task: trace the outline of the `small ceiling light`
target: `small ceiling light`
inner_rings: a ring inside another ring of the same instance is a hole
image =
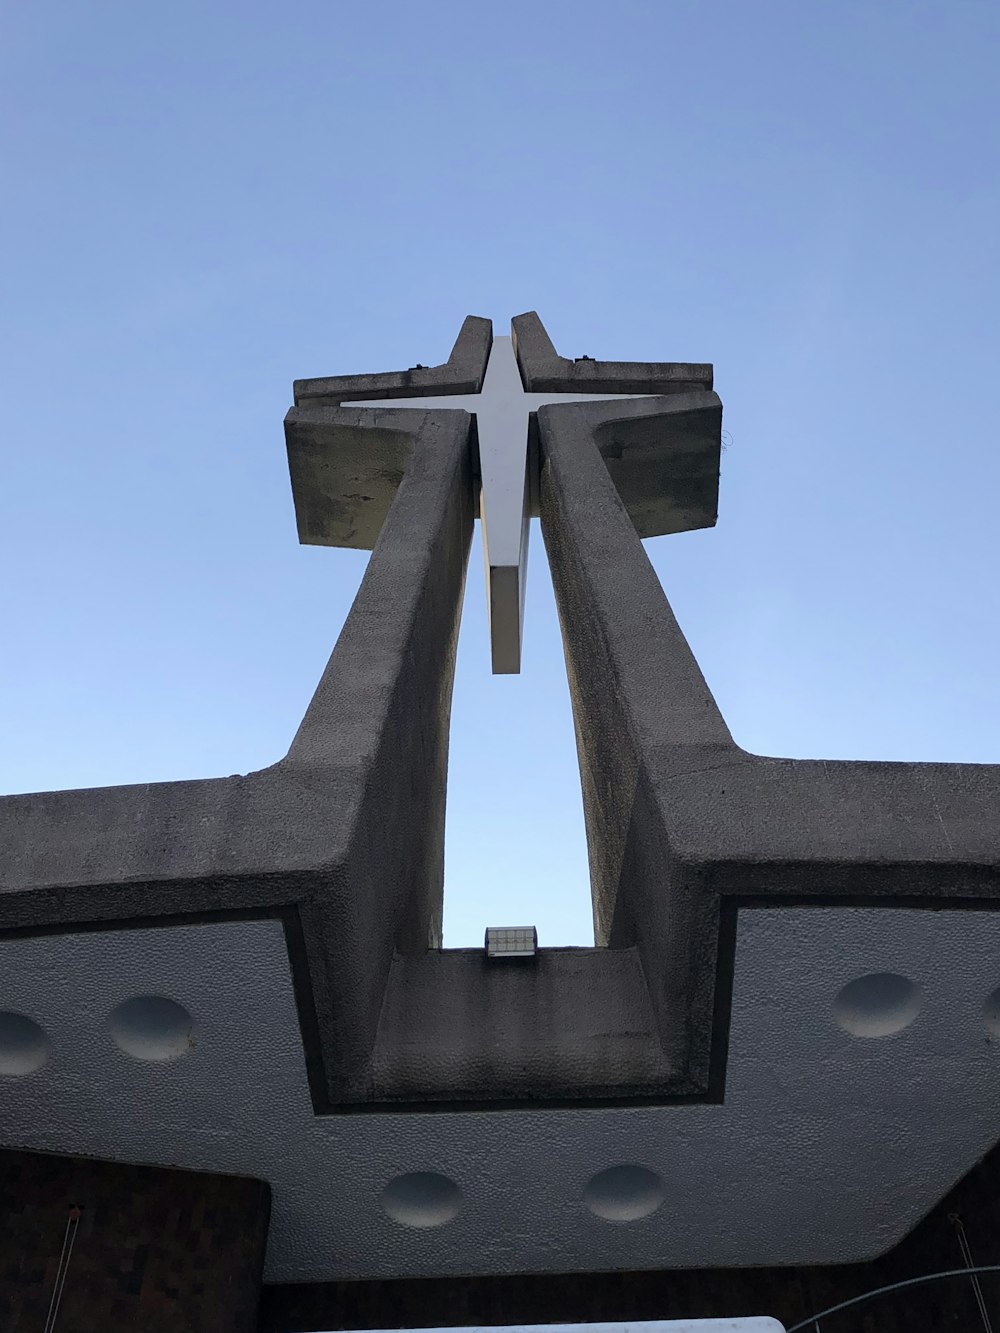
[[[490,927],[485,930],[485,950],[488,958],[501,959],[535,957],[537,950],[537,930],[533,927]]]

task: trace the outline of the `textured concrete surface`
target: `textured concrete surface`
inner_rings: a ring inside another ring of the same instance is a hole
[[[525,388],[531,392],[585,392],[619,394],[668,394],[711,390],[713,385],[713,367],[708,363],[640,363],[605,361],[584,357],[572,360],[558,355],[537,313],[532,311],[513,318],[511,324],[515,350]]]
[[[468,413],[389,409],[369,426],[337,399],[361,394],[356,376],[332,381],[290,415],[290,457],[320,498],[298,512],[308,531],[374,548],[358,597],[287,757],[247,777],[11,797],[0,800],[0,928],[35,967],[0,971],[0,1009],[32,1015],[51,1000],[57,1027],[78,1002],[89,947],[110,929],[160,924],[160,939],[214,922],[235,942],[247,931],[242,967],[256,983],[279,931],[291,965],[271,954],[268,998],[290,1017],[276,1030],[237,996],[228,1000],[242,1037],[286,1053],[277,1082],[256,1066],[254,1088],[281,1141],[245,1161],[213,1111],[190,1123],[197,1083],[158,1115],[165,1161],[259,1173],[274,1183],[309,1125],[322,1145],[296,1162],[304,1178],[285,1185],[288,1216],[310,1219],[276,1232],[273,1272],[352,1275],[662,1265],[667,1242],[677,1263],[726,1263],[775,1262],[773,1216],[791,1217],[780,1262],[832,1259],[890,1243],[994,1140],[995,1076],[980,1028],[968,1064],[948,1065],[954,1034],[894,1067],[858,1054],[873,1078],[867,1091],[843,1065],[837,1110],[825,1119],[834,1054],[823,1046],[837,977],[830,972],[808,1045],[741,1023],[738,997],[744,959],[754,1012],[765,1015],[782,979],[816,985],[830,941],[844,981],[885,970],[913,930],[962,983],[954,1014],[995,987],[993,953],[972,978],[968,961],[993,935],[1000,874],[1000,770],[997,766],[805,762],[752,756],[734,744],[643,551],[640,533],[714,521],[719,407],[703,368],[623,367],[615,388],[663,394],[638,404],[542,406],[537,413],[540,511],[560,615],[577,736],[599,949],[545,953],[525,970],[491,973],[474,954],[439,954],[448,727],[456,645],[472,521],[473,444]],[[665,1204],[653,1222],[609,1232],[603,1221],[586,1244],[573,1218],[590,1173],[639,1162],[671,1181],[664,1145],[672,1132],[679,1158],[725,1164],[714,1197],[703,1174],[678,1187],[677,1199],[703,1199],[717,1211],[742,1179],[746,1206],[738,1229],[721,1236]],[[336,1171],[346,1211],[372,1209],[391,1172],[442,1173],[484,1208],[460,1246],[411,1248],[369,1210],[370,1228],[334,1234],[305,1200]],[[150,1125],[138,1110],[123,1133],[121,1084],[79,1069],[72,1085],[32,1101],[56,1061],[5,1088],[6,1140],[81,1152],[100,1127],[99,1106],[85,1114],[81,1089],[118,1118],[112,1151],[142,1159]],[[515,321],[522,375],[572,390],[574,374],[539,346],[540,323],[525,316]],[[521,1226],[531,1202],[506,1183],[533,1133],[543,1197],[560,1200],[557,1219]],[[448,381],[465,386],[484,357],[489,333],[473,320],[471,352]],[[240,949],[232,943],[204,963],[220,995]],[[366,472],[364,434],[398,453],[381,477]],[[279,1114],[283,1088],[295,1087],[301,1060],[310,1095],[290,1119]],[[329,430],[357,431],[357,448],[331,461]],[[749,1151],[747,1111],[780,1140]],[[367,488],[355,514],[336,505],[351,478]],[[809,1106],[801,1106],[810,1059],[826,1049]],[[792,990],[781,1003],[801,1022],[810,994]],[[829,1144],[838,1167],[817,1183],[816,1160]],[[371,376],[369,397],[412,389]],[[918,1121],[935,1127],[933,1143],[911,1140]],[[799,915],[828,923],[811,943]],[[514,1209],[490,1212],[482,1188]],[[43,985],[40,961],[62,960]],[[844,1103],[864,1110],[858,1121],[841,1118]],[[172,1086],[158,1070],[144,1090]],[[232,1099],[232,1068],[219,1085]],[[123,981],[123,953],[110,974]]]
[[[675,619],[594,436],[587,436],[580,406],[540,409],[541,515],[562,629],[580,763],[598,943],[638,949],[667,1056],[692,1091],[718,1085],[718,1036],[728,982],[728,915],[739,902],[819,900],[996,903],[1000,890],[1000,767],[995,765],[897,764],[781,760],[751,755],[735,744]]]
[[[640,538],[712,527],[716,524],[718,508],[722,404],[712,391],[609,402],[557,404],[558,420],[571,422],[567,427],[581,443],[581,452],[592,442]]]
[[[300,540],[307,543],[372,548],[406,464],[412,439],[399,409],[459,408],[472,413],[470,443],[486,570],[492,666],[495,675],[520,671],[530,516],[538,516],[537,409],[553,400],[553,393],[526,393],[514,351],[514,338],[493,338],[480,388],[474,393],[432,396],[426,377],[406,398],[398,384],[391,398],[372,398],[379,376],[338,378],[340,396],[318,391],[331,386],[331,380],[299,382],[296,397],[310,406],[293,408],[286,418],[285,429]],[[584,429],[599,431],[600,450],[642,537],[712,525],[716,519],[721,431],[721,403],[711,392],[679,392],[695,383],[696,371],[710,383],[710,368],[663,364],[616,368],[647,388],[665,384],[672,392],[647,404],[606,393],[599,412],[585,419]],[[566,374],[555,393],[556,400],[593,402],[603,385]],[[467,321],[452,358],[475,363],[484,343],[478,329],[485,321]],[[525,342],[545,340],[544,330],[534,312],[516,317],[512,326],[526,329]],[[361,402],[365,409],[352,414],[343,410]],[[341,410],[314,406],[337,400]],[[344,398],[356,386],[360,399]]]
[[[461,1326],[516,1326],[548,1321],[618,1321],[641,1333],[641,1321],[680,1317],[738,1317],[748,1310],[766,1310],[800,1333],[893,1333],[964,1333],[984,1327],[973,1281],[965,1273],[956,1220],[960,1222],[977,1265],[1000,1265],[1000,1148],[995,1148],[964,1177],[902,1242],[870,1262],[855,1264],[604,1271],[559,1274],[266,1285],[264,1289],[259,1333],[286,1333],[290,1330],[391,1329],[429,1323],[438,1328]],[[1000,1305],[1000,1271],[977,1275],[986,1310],[995,1324]],[[914,1282],[944,1269],[957,1273],[948,1279]],[[816,1321],[813,1317],[845,1302],[854,1304]]]
[[[295,405],[285,417],[285,434],[299,539],[304,543],[373,550],[414,448],[420,446],[421,415],[397,409],[383,412],[340,409],[340,402],[402,399],[422,395],[447,396],[477,394],[482,389],[492,338],[491,321],[471,316],[465,320],[447,364],[431,368],[419,367],[408,371],[333,377],[295,381]],[[468,451],[471,419],[466,416],[463,427]]]
[[[447,737],[454,655],[472,517],[470,417],[462,411],[379,409],[364,421],[358,409],[330,405],[343,396],[413,391],[400,377],[344,377],[301,385],[287,425],[300,525],[317,539],[375,546],[355,607],[287,758],[258,774],[208,781],[8,798],[0,804],[0,922],[8,928],[78,928],[92,923],[227,914],[279,914],[289,930],[315,1107],[494,1106],[525,1100],[552,1103],[722,1096],[736,906],[756,898],[994,902],[1000,787],[995,766],[808,763],[754,757],[734,746],[642,548],[640,534],[708,524],[715,518],[720,410],[707,367],[619,366],[613,387],[668,394],[628,402],[545,405],[537,413],[541,515],[563,627],[587,821],[597,941],[602,948],[504,978],[484,973],[476,957],[427,954],[439,939]],[[419,373],[421,391],[480,383],[491,336],[488,321],[469,319],[445,370]],[[572,392],[572,373],[551,369],[550,345],[535,314],[513,320],[522,373]],[[366,498],[338,509],[345,485]]]
[[[210,923],[0,941],[2,1005],[28,1012],[49,1037],[49,1059],[33,1073],[0,1081],[0,1143],[253,1176],[272,1186],[272,1212],[265,1281],[367,1280],[472,1273],[504,1274],[863,1261],[900,1239],[994,1142],[1000,1083],[1000,1044],[984,1019],[984,1003],[999,983],[1000,916],[988,912],[826,907],[740,909],[736,923],[729,1059],[724,1102],[547,1107],[530,1102],[508,1110],[314,1115],[297,1015],[287,933],[275,920]],[[170,1061],[139,1060],[119,1049],[111,1017],[123,1000],[150,993],[169,997],[191,1016],[188,1049]],[[842,1028],[836,1002],[846,984],[878,971],[901,975],[918,989],[918,1010],[900,1030],[881,1038],[858,1037]],[[406,1221],[386,1205],[386,1188],[403,1178],[430,1174],[454,1192],[455,1208],[442,1214],[425,1190]],[[636,1166],[659,1182],[647,1204],[627,1179],[617,1188],[617,1221],[591,1206],[594,1177]],[[443,995],[439,1026],[462,1025],[464,1012]],[[497,1044],[517,1036],[511,1014]]]
[[[453,394],[481,384],[492,335],[490,322],[469,317],[445,368],[299,382],[285,429],[300,532],[309,540],[374,548],[371,564],[327,670],[286,759],[246,777],[8,798],[0,804],[0,928],[78,928],[92,923],[264,912],[282,916],[297,941],[296,976],[316,1108],[420,1104],[493,1106],[515,1100],[631,1099],[710,1091],[692,1082],[682,1058],[663,1041],[660,999],[636,960],[583,950],[569,970],[547,961],[533,974],[484,980],[476,958],[442,961],[424,953],[440,936],[444,806],[451,685],[472,513],[475,444],[467,412],[384,408],[365,412],[336,405],[343,399],[420,392]],[[578,428],[594,440],[640,531],[674,529],[714,522],[718,477],[719,404],[713,393],[699,392],[581,407]],[[652,366],[640,387],[684,386],[674,366]],[[536,316],[520,316],[522,342],[541,329]],[[454,1008],[465,1025],[442,1024],[440,1015]],[[516,1042],[496,1041],[497,1033],[516,1033]],[[421,1062],[421,1043],[436,1054]]]
[[[296,380],[294,386],[295,406],[336,406],[343,402],[356,400],[411,397],[416,394],[451,395],[480,392],[492,338],[491,320],[469,315],[463,324],[448,361],[442,365],[431,367],[418,366],[405,371],[335,376]]]
[[[378,1100],[402,1096],[428,1098],[433,1089],[442,1103],[491,1096],[496,1102],[612,1097],[623,1083],[637,1095],[656,1096],[669,1076],[636,950],[566,949],[542,949],[533,961],[491,962],[482,951],[448,950],[397,958],[390,976],[373,1061],[373,1087]]]
[[[463,585],[472,525],[466,414],[404,414],[414,425],[414,448],[348,620],[288,754],[279,764],[246,777],[5,798],[0,804],[0,921],[3,927],[82,926],[86,923],[213,913],[286,912],[300,937],[305,1021],[316,1034],[318,1104],[364,1095],[365,1077],[393,952],[418,952],[439,941],[443,874],[444,801],[451,691]]]
[[[291,408],[285,419],[285,433],[299,539],[301,543],[373,550],[409,462],[421,422],[412,412],[392,411],[379,416],[377,425],[372,412],[326,407]]]

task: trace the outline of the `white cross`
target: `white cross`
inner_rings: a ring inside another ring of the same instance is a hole
[[[524,601],[530,516],[530,480],[528,472],[528,436],[529,414],[545,404],[602,401],[651,396],[628,394],[545,394],[524,392],[510,337],[493,338],[482,390],[479,394],[344,401],[342,407],[463,409],[476,415],[479,444],[481,481],[479,504],[486,577],[493,674],[515,674],[520,672]]]

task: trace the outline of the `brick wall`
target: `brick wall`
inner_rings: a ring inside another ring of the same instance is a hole
[[[72,1242],[53,1333],[122,1333],[123,1329],[155,1333],[249,1333],[255,1331],[270,1202],[268,1184],[252,1179],[16,1151],[0,1151],[0,1329],[5,1333],[43,1333],[60,1270],[60,1252]]]

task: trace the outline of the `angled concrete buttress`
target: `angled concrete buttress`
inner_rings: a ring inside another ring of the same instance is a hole
[[[601,404],[549,406],[539,410],[542,525],[562,629],[582,780],[597,941],[612,950],[637,949],[667,1060],[685,1091],[723,1097],[736,916],[740,907],[812,905],[961,907],[994,904],[1000,895],[1000,766],[976,764],[806,761],[754,756],[735,744],[673,615],[639,537],[668,529],[648,521],[648,510],[660,494],[682,496],[703,465],[687,452],[693,426],[683,421],[712,395],[695,394],[644,404],[657,426],[664,453],[677,464],[636,498],[622,462],[646,445],[628,436],[642,421],[621,422]],[[522,373],[529,382],[544,374],[548,388],[561,382],[549,356],[534,360],[521,339]]]
[[[451,694],[463,586],[472,525],[468,414],[394,413],[392,435],[398,466],[373,556],[335,649],[286,758],[272,767],[241,777],[6,797],[0,804],[0,929],[73,931],[139,924],[278,916],[283,920],[293,964],[313,1100],[318,1109],[367,1096],[366,1072],[393,953],[420,953],[440,942],[445,786]],[[361,429],[357,409],[307,408],[290,412],[289,443],[303,464],[319,450],[331,422]]]

